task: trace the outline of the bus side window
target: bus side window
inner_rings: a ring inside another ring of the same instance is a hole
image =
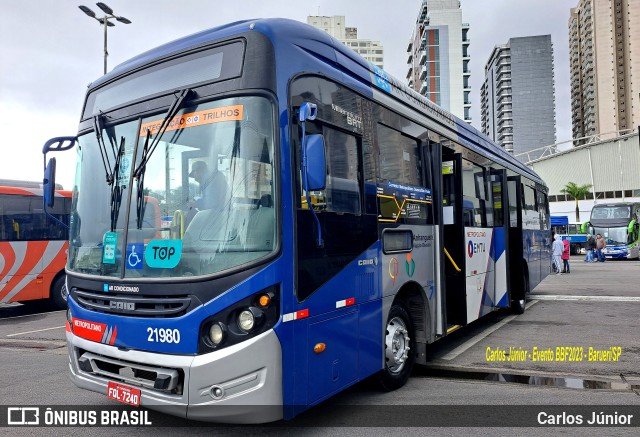
[[[323,131],[326,147],[327,180],[325,190],[316,192],[316,196],[325,206],[324,210],[333,212],[361,214],[361,195],[359,175],[360,171],[358,145],[356,137],[336,130],[324,127]]]
[[[514,228],[518,227],[518,214],[517,193],[516,191],[518,188],[516,181],[512,180],[508,180],[508,187],[509,209],[509,227]]]
[[[30,239],[30,223],[31,223],[29,210],[30,196],[12,195],[5,198],[5,217],[7,236],[9,241],[25,241]]]
[[[481,167],[463,158],[462,163],[463,206],[464,225],[470,227],[483,227],[487,226],[486,193],[486,184],[484,181],[484,169]]]

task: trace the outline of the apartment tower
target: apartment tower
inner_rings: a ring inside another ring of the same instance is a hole
[[[383,68],[384,58],[384,49],[382,44],[378,41],[366,39],[358,39],[357,27],[345,27],[345,16],[307,16],[307,23],[326,32],[347,46],[351,48],[367,60],[378,67]]]
[[[481,89],[481,127],[483,132],[510,152],[516,155],[556,143],[555,95],[554,87],[553,49],[550,35],[511,38],[506,44],[495,47],[485,67],[485,80]],[[527,157],[534,160],[535,155]]]
[[[423,0],[419,10],[415,28],[408,46],[408,71],[406,76],[409,86],[438,105],[470,123],[471,119],[470,112],[471,103],[470,98],[469,41],[468,37],[469,25],[462,23],[462,13],[459,0]]]
[[[571,9],[569,24],[569,32],[572,116],[572,134],[576,145],[584,143],[580,138],[599,134],[602,139],[615,137],[617,132],[636,128],[640,122],[640,0],[579,0],[577,6]]]

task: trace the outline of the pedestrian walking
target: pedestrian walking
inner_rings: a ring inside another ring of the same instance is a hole
[[[600,234],[596,234],[596,247],[597,261],[600,262],[604,262],[605,260],[604,254],[604,250],[606,247],[606,241],[604,237]]]
[[[568,240],[563,240],[563,251],[561,257],[563,261],[563,273],[570,273],[570,267],[569,263],[570,255],[570,244]]]
[[[594,262],[594,253],[596,249],[596,241],[594,237],[590,234],[587,234],[586,249],[586,253],[585,262]]]
[[[552,245],[552,253],[555,267],[558,275],[562,274],[561,271],[561,263],[562,265],[561,259],[564,248],[564,244],[562,242],[561,235],[555,235],[553,244]]]

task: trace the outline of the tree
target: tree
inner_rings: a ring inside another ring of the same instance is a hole
[[[578,203],[580,199],[584,199],[587,193],[588,194],[593,185],[587,184],[579,186],[573,182],[568,182],[564,188],[560,191],[570,196],[575,199],[576,205],[576,222],[580,224],[579,209],[579,205]]]

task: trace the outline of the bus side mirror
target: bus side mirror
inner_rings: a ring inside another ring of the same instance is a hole
[[[635,231],[634,230],[636,224],[636,220],[634,219],[633,221],[632,219],[628,226],[628,233],[631,234]]]
[[[50,208],[54,206],[55,196],[55,188],[56,158],[52,156],[49,160],[45,168],[44,174],[43,185],[43,195],[45,206]]]
[[[45,155],[49,152],[64,151],[72,148],[75,144],[77,137],[55,137],[50,139],[45,143],[41,152]]]
[[[589,233],[587,232],[590,227],[590,222],[583,222],[581,226],[581,233],[584,234]]]
[[[308,183],[307,190],[312,191],[321,190],[325,189],[326,181],[326,162],[323,136],[319,134],[315,134],[306,136],[303,146],[305,148],[307,161],[307,179]]]
[[[322,228],[316,212],[313,207],[310,195],[310,191],[324,189],[325,185],[326,166],[325,159],[324,143],[322,135],[317,134],[311,135],[306,135],[306,123],[311,120],[315,120],[317,115],[317,105],[309,102],[305,102],[300,106],[298,116],[302,131],[301,146],[302,157],[301,162],[301,173],[303,188],[309,209],[315,221],[317,235],[316,244],[318,248],[324,247],[324,242],[322,236]]]

